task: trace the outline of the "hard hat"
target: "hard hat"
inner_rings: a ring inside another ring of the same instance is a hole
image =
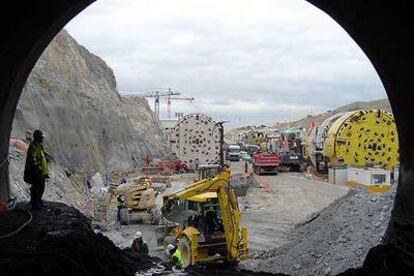
[[[135,235],[135,238],[142,238],[142,233],[139,231],[137,231]]]
[[[168,244],[167,249],[169,251],[173,250],[175,247],[173,244]]]

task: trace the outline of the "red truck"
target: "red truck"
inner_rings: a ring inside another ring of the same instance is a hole
[[[280,164],[280,157],[278,154],[274,153],[255,153],[253,156],[253,167],[254,173],[258,174],[270,173],[277,174],[278,172],[277,168]]]

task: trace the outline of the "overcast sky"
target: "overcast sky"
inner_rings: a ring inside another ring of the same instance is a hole
[[[354,101],[378,99],[386,97],[384,89],[373,67],[363,53],[342,28],[324,13],[303,0],[173,0],[98,0],[69,23],[66,27],[71,35],[81,44],[105,60],[114,70],[120,92],[139,92],[157,88],[170,87],[183,95],[197,98],[193,103],[175,101],[172,105],[172,112],[202,112],[210,115],[217,120],[229,120],[231,126],[250,124],[269,124],[277,121],[298,119],[311,113],[319,113]],[[162,100],[161,117],[166,117],[166,104]],[[154,101],[150,100],[151,108]]]

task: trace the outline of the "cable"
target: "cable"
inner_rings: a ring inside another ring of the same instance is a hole
[[[84,275],[90,275],[90,274],[84,266],[73,259],[63,254],[53,252],[49,251],[43,251],[33,252],[25,251],[22,251],[18,252],[4,252],[0,253],[0,256],[3,256],[8,257],[12,255],[49,255],[62,258],[63,259],[64,259],[70,263],[74,264],[79,270],[81,270]]]
[[[30,217],[29,218],[25,223],[16,230],[8,234],[1,236],[0,235],[0,239],[3,239],[14,235],[21,231],[24,227],[31,223],[33,217],[31,212],[27,210],[22,210],[20,211],[26,212],[28,213]]]

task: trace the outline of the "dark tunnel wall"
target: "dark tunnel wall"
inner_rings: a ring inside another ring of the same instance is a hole
[[[414,148],[412,143],[414,139],[414,130],[410,123],[414,121],[414,95],[412,91],[414,87],[414,77],[412,77],[412,67],[414,63],[414,19],[412,15],[413,5],[412,1],[360,0],[351,1],[347,0],[307,0],[326,12],[344,28],[362,49],[375,67],[385,87],[396,120],[399,137],[401,166],[399,184],[391,218],[384,242],[391,244],[405,252],[413,252],[414,214]]]
[[[43,51],[58,32],[74,17],[95,0],[53,0],[31,1],[17,0],[15,1],[6,1],[2,2],[0,10],[0,34],[1,38],[0,51],[0,166],[0,200],[7,200],[9,196],[9,182],[7,157],[11,128],[17,104],[21,93],[29,74]]]
[[[412,143],[414,139],[414,131],[411,126],[414,119],[414,114],[411,110],[414,105],[414,97],[410,90],[414,87],[414,79],[411,75],[411,66],[414,62],[414,52],[413,17],[410,13],[414,5],[407,0],[392,1],[380,0],[307,0],[327,13],[344,28],[364,51],[375,67],[383,83],[391,103],[396,120],[399,133],[401,166],[400,180],[391,220],[388,229],[385,241],[408,254],[412,254],[414,241],[412,237],[414,228],[414,187],[412,183],[414,179],[414,147]],[[0,200],[8,199],[8,162],[2,164],[8,155],[8,146],[12,122],[19,97],[27,78],[37,59],[55,35],[64,25],[95,0],[57,0],[25,1],[18,1],[6,1],[1,10],[0,76],[0,166]]]

